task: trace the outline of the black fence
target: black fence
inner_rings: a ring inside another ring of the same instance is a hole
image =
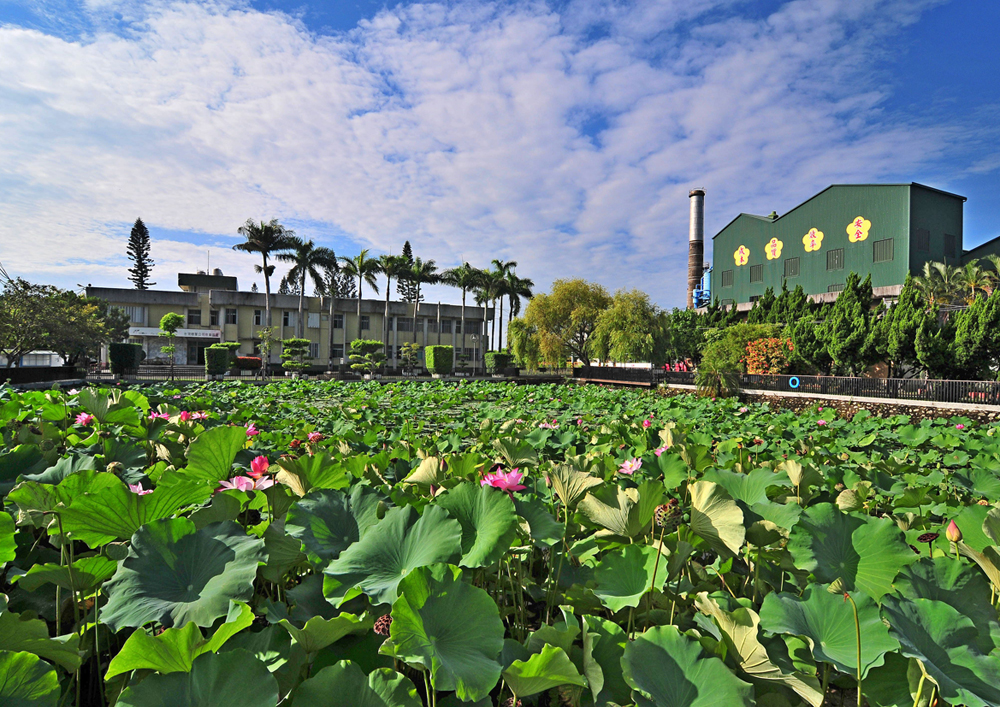
[[[0,368],[0,383],[7,382],[13,385],[76,379],[83,378],[84,374],[83,370],[77,370],[75,366],[34,366],[15,368]]]
[[[654,386],[663,383],[678,385],[695,385],[695,373],[688,371],[668,371],[660,369],[623,367],[599,366],[592,366],[588,368],[580,367],[573,369],[573,378],[585,379],[594,381]]]

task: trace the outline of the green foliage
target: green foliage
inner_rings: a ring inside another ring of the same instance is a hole
[[[173,312],[169,312],[162,317],[159,323],[159,327],[166,337],[172,337],[176,335],[176,331],[183,326],[184,320],[181,314]]]
[[[211,376],[224,374],[230,367],[231,358],[232,354],[229,348],[217,344],[205,348],[205,359],[206,373]]]
[[[820,335],[836,371],[849,375],[858,375],[874,361],[869,342],[869,332],[873,319],[871,311],[872,303],[872,291],[870,275],[862,282],[854,272],[847,277],[844,289],[826,313],[826,318],[820,330]]]
[[[611,303],[611,298],[602,286],[579,279],[571,280],[555,280],[549,294],[538,294],[529,302],[524,318],[526,325],[535,328],[540,341],[541,352],[547,362],[558,365],[571,356],[580,361],[589,362],[592,356],[590,339],[597,325],[598,317]]]
[[[148,229],[140,218],[137,218],[130,232],[127,248],[127,258],[132,261],[133,265],[129,270],[129,279],[135,286],[136,290],[146,290],[157,283],[149,281],[149,275],[155,263],[149,255],[150,249],[150,238]]]
[[[141,346],[137,344],[121,343],[110,343],[108,349],[108,355],[112,372],[116,375],[125,375],[134,372],[145,358],[146,355]]]
[[[517,365],[530,371],[538,371],[542,352],[541,340],[536,327],[529,325],[521,318],[515,318],[509,322],[507,335],[510,351],[514,355]]]
[[[505,369],[510,367],[513,362],[514,356],[505,352],[492,351],[485,354],[485,363],[487,372],[491,374],[497,374],[502,373]]]
[[[599,314],[593,334],[593,352],[598,359],[619,362],[649,362],[660,366],[665,360],[665,342],[660,319],[661,310],[649,301],[649,296],[638,290],[616,292],[609,306]]]
[[[454,350],[453,346],[437,345],[425,347],[425,359],[427,369],[433,373],[441,375],[447,375],[451,373],[453,369],[454,359]]]
[[[414,371],[419,361],[419,354],[421,346],[414,342],[407,342],[401,345],[400,358],[402,365],[405,370]]]
[[[281,340],[282,350],[280,356],[283,368],[289,371],[296,372],[308,369],[310,364],[305,363],[304,359],[308,356],[310,343],[309,339],[295,338]]]
[[[369,374],[377,372],[385,360],[384,346],[383,342],[376,340],[354,339],[349,346],[350,351],[349,358],[351,362],[351,368]]]
[[[758,324],[740,323],[721,329],[709,330],[705,335],[705,344],[696,379],[701,390],[712,397],[723,396],[734,393],[738,374],[746,373],[745,361],[748,344],[752,341],[778,336],[779,326],[771,324]]]

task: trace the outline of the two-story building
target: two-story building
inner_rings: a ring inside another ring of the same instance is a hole
[[[430,345],[450,345],[472,366],[481,361],[488,343],[483,324],[493,318],[493,308],[465,306],[465,324],[463,332],[461,305],[422,302],[414,315],[413,303],[362,299],[358,315],[358,300],[304,296],[303,327],[299,328],[299,295],[271,294],[271,323],[275,340],[301,336],[310,340],[310,360],[316,366],[338,365],[345,362],[350,342],[358,338],[384,341],[389,365],[398,367],[402,345],[412,341],[423,347]],[[162,349],[168,343],[158,326],[163,315],[173,312],[184,317],[184,325],[177,331],[175,361],[179,364],[204,364],[204,349],[218,342],[240,342],[240,355],[259,353],[260,330],[266,326],[265,293],[238,291],[237,278],[225,275],[218,268],[212,273],[178,274],[179,291],[87,287],[87,295],[100,298],[124,310],[130,317],[129,341],[143,346],[148,362],[167,361]],[[279,361],[279,344],[271,350],[271,362]],[[106,350],[101,359],[106,362]]]

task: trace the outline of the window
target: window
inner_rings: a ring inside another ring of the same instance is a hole
[[[763,283],[763,267],[761,263],[757,265],[752,265],[750,268],[750,283]]]
[[[361,326],[361,330],[370,330],[370,315],[361,315],[360,320]]]
[[[452,320],[441,320],[441,334],[452,334]]]
[[[734,283],[734,270],[726,270],[721,273],[721,287],[732,287]]]
[[[944,236],[944,256],[947,258],[952,258],[954,259],[959,257],[958,246],[958,239],[956,235],[946,233]]]
[[[412,324],[413,324],[412,320],[408,318],[397,318],[397,330],[400,332],[412,332],[413,330]]]
[[[282,325],[286,327],[293,327],[297,325],[297,312],[288,310],[284,310],[283,313]]]
[[[334,314],[333,328],[338,329],[344,329],[344,314]]]
[[[202,313],[200,309],[188,309],[187,312],[187,326],[201,326]]]
[[[225,324],[237,324],[237,308],[225,308]]]
[[[135,325],[144,326],[146,321],[146,310],[145,306],[123,306],[119,308],[129,317],[130,323]]]
[[[214,310],[210,310],[210,323],[209,321],[210,326],[219,326],[219,314],[218,310]]]
[[[914,242],[914,249],[919,251],[930,252],[930,232],[926,229],[916,229],[914,233],[913,244]]]
[[[840,292],[844,290],[845,284],[833,284],[828,286],[828,292]]]
[[[798,277],[799,273],[799,260],[798,256],[793,258],[784,259],[784,278]]]
[[[428,333],[434,333],[434,334],[438,333],[438,322],[435,320],[428,320],[427,325],[427,329]]]
[[[893,239],[884,239],[873,242],[873,261],[876,263],[892,261],[894,256],[893,249]]]
[[[320,313],[308,313],[307,318],[307,328],[320,328]]]
[[[478,359],[478,349],[472,348],[464,348],[464,355],[467,360],[471,360]]]
[[[309,346],[309,358],[315,359],[319,357],[319,343],[315,342],[311,342]]]
[[[343,358],[344,354],[344,344],[334,344],[332,348],[332,358]]]
[[[834,249],[827,251],[827,271],[836,270],[840,270],[844,268],[844,251],[843,247],[838,249]]]
[[[749,301],[750,303],[754,303],[761,299],[761,295],[754,295],[749,297]]]
[[[734,304],[734,300],[730,299],[725,299],[721,300],[721,305],[724,306],[731,306]]]
[[[254,325],[258,326],[262,325],[263,317],[263,310],[255,309],[254,312],[254,317],[253,321]]]

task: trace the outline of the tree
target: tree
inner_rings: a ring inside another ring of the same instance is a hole
[[[273,273],[275,267],[267,262],[270,254],[290,250],[293,245],[289,238],[294,236],[294,232],[284,227],[275,218],[268,222],[256,222],[252,219],[248,219],[242,226],[237,229],[238,233],[246,238],[245,242],[234,245],[233,249],[243,252],[260,254],[262,259],[262,265],[255,265],[253,270],[264,275],[265,289],[265,317],[264,326],[269,328],[272,324],[271,313],[271,300],[270,277]],[[267,357],[263,357],[262,366],[266,368],[268,362]]]
[[[354,339],[350,345],[350,354],[351,368],[369,375],[376,373],[386,359],[383,342],[375,340]]]
[[[498,322],[497,335],[495,341],[496,350],[502,350],[503,334],[503,298],[511,294],[511,285],[512,279],[515,275],[514,271],[517,266],[517,261],[504,261],[500,259],[493,259],[492,264],[494,268],[493,272],[497,278],[496,287],[496,299],[494,305],[495,313],[494,322]],[[496,306],[498,301],[500,306]]]
[[[168,345],[160,349],[170,357],[170,370],[171,380],[173,380],[176,348],[174,341],[178,329],[183,325],[184,321],[183,317],[179,313],[169,312],[162,317],[159,323],[159,327],[162,332],[164,337],[168,339]]]
[[[509,347],[514,356],[519,367],[534,371],[538,370],[541,357],[541,341],[536,327],[528,325],[523,318],[516,318],[511,320],[508,326],[508,337]]]
[[[955,327],[953,321],[949,319],[942,321],[935,305],[930,312],[931,316],[924,319],[918,328],[916,340],[916,348],[917,358],[921,366],[926,369],[930,378],[946,378],[954,374],[955,368],[954,343]]]
[[[324,269],[336,266],[337,258],[333,250],[325,247],[316,247],[312,240],[305,241],[295,236],[289,236],[288,240],[292,251],[277,254],[276,259],[293,264],[292,268],[285,277],[286,280],[297,283],[299,297],[297,331],[299,337],[303,338],[305,334],[304,312],[305,288],[307,277],[314,283],[315,287],[320,288],[324,285]]]
[[[489,326],[487,322],[487,310],[490,306],[494,306],[494,325],[496,320],[495,302],[502,295],[503,283],[502,279],[497,271],[482,270],[477,287],[477,302],[484,306],[483,329],[483,335],[489,334]],[[488,349],[484,349],[484,355],[486,350],[494,350],[495,338],[491,334]]]
[[[363,249],[354,259],[341,255],[340,260],[343,264],[340,270],[347,276],[358,281],[357,300],[358,338],[361,339],[361,307],[363,284],[368,283],[375,293],[379,293],[376,276],[379,271],[378,260],[368,257],[369,249]]]
[[[150,238],[148,230],[141,218],[137,218],[131,230],[127,248],[127,258],[133,262],[133,267],[129,269],[130,275],[128,279],[133,282],[137,290],[145,290],[157,283],[149,281],[150,272],[154,265],[154,261],[149,257],[150,249]]]
[[[775,308],[776,298],[772,287],[768,287],[763,294],[754,304],[747,318],[747,323],[752,324],[760,324],[769,322],[772,317],[772,310]]]
[[[650,300],[646,293],[634,289],[629,291],[623,290],[616,292],[609,306],[599,313],[593,335],[593,349],[601,359],[619,362],[650,362],[657,366],[664,362],[666,348],[659,315],[660,311]]]
[[[310,340],[302,338],[290,338],[282,340],[282,349],[280,356],[283,368],[295,374],[299,374],[310,366],[304,360],[308,355]]]
[[[509,302],[509,319],[512,320],[521,313],[521,298],[530,300],[533,296],[533,289],[535,285],[532,279],[518,277],[512,270],[507,277],[507,287],[506,289]],[[510,336],[508,331],[508,342]]]
[[[397,293],[402,301],[406,303],[411,303],[417,300],[418,296],[416,284],[411,281],[406,275],[397,279]],[[413,266],[415,262],[410,242],[406,240],[402,250],[401,258],[405,259],[407,272]]]
[[[840,292],[833,305],[829,308],[820,336],[836,368],[850,375],[859,375],[874,359],[869,344],[869,332],[871,321],[872,290],[870,275],[861,283],[857,274],[852,272],[846,279],[844,290]]]
[[[473,267],[467,261],[460,266],[445,271],[440,278],[443,283],[460,289],[462,293],[461,318],[462,354],[455,361],[464,361],[464,353],[466,341],[466,319],[465,314],[467,293],[473,290],[478,286],[481,276],[481,271]]]
[[[47,348],[57,353],[70,365],[77,365],[83,359],[98,359],[101,344],[124,340],[128,335],[129,319],[123,310],[97,298],[87,298],[70,291],[60,291],[53,296],[52,309],[48,322],[49,335],[46,344]]]
[[[408,279],[416,288],[413,303],[413,339],[416,343],[416,321],[418,305],[422,298],[420,290],[423,284],[432,284],[440,281],[440,276],[437,272],[437,267],[434,260],[423,261],[419,258],[416,258],[412,266],[406,271]]]
[[[983,379],[993,378],[1000,362],[1000,292],[995,291],[989,298],[976,298],[968,309],[957,317],[955,323],[954,358],[957,369],[954,373],[972,378]]]
[[[541,339],[542,353],[549,362],[557,363],[571,356],[589,366],[590,358],[590,340],[599,316],[611,303],[611,298],[602,286],[579,279],[560,280],[554,282],[550,293],[537,295],[529,302],[524,319],[529,326],[535,326]]]
[[[407,273],[410,267],[410,263],[404,256],[383,254],[378,259],[379,271],[388,278],[386,284],[385,307],[385,313],[383,323],[383,342],[388,343],[388,331],[391,284],[393,279],[398,279]]]
[[[708,316],[699,315],[695,310],[679,309],[675,308],[671,313],[662,315],[660,325],[664,335],[665,355],[665,361],[685,361],[690,360],[696,364],[701,360],[701,349],[704,343],[704,335],[703,322]]]
[[[964,293],[961,297],[965,304],[971,305],[980,293],[987,294],[991,293],[994,278],[992,272],[984,268],[977,262],[968,262],[958,269],[957,284],[963,289]]]
[[[45,348],[49,335],[48,325],[54,309],[53,302],[57,291],[54,287],[33,284],[21,278],[10,278],[0,267],[0,276],[3,280],[3,293],[0,297],[0,355],[6,356],[7,368],[11,368],[25,355],[32,351]]]
[[[889,377],[899,377],[901,370],[907,367],[919,367],[915,343],[920,325],[927,316],[926,305],[919,289],[912,278],[908,275],[901,291],[898,301],[884,312],[879,320],[871,327],[869,345],[876,355],[884,358],[889,369],[888,373]]]

